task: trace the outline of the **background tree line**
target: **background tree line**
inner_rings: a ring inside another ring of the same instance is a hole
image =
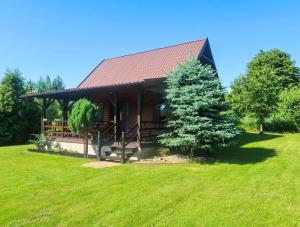
[[[0,145],[15,144],[26,142],[30,134],[39,133],[40,127],[40,107],[33,102],[41,102],[41,100],[21,100],[20,97],[26,93],[39,92],[44,92],[52,90],[60,90],[65,88],[62,78],[58,76],[52,79],[48,76],[40,78],[36,83],[31,80],[25,80],[20,71],[16,69],[17,70],[7,70],[4,75],[0,83]],[[47,116],[51,120],[61,117],[61,112],[58,103],[55,103],[49,107],[47,111]]]
[[[237,134],[232,124],[232,119],[226,118],[232,113],[237,117],[244,127],[258,128],[262,133],[264,129],[268,131],[299,131],[300,127],[300,71],[295,62],[289,54],[279,49],[275,49],[268,51],[260,51],[247,66],[246,72],[233,81],[229,92],[224,100],[225,93],[217,77],[211,69],[200,66],[198,61],[190,60],[183,66],[179,66],[175,71],[170,73],[166,82],[166,101],[169,111],[173,117],[169,122],[170,133],[165,133],[161,138],[162,143],[166,143],[170,146],[179,147],[183,145],[191,151],[199,148],[208,150],[216,144],[224,144]],[[60,90],[65,88],[62,78],[58,76],[52,79],[48,75],[36,82],[24,79],[20,71],[16,70],[8,70],[1,81],[0,86],[0,145],[12,144],[25,142],[30,134],[39,132],[40,126],[40,107],[29,100],[21,100],[20,96],[33,92],[44,92],[52,90]],[[54,102],[47,110],[47,119],[52,121],[56,119],[61,119],[61,111],[58,103]],[[42,100],[33,100],[38,103]]]

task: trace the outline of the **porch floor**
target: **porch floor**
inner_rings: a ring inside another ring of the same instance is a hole
[[[52,137],[52,141],[55,142],[65,142],[74,143],[78,143],[82,144],[83,143],[83,139],[82,138],[74,137]],[[90,138],[88,141],[89,144],[92,144]]]

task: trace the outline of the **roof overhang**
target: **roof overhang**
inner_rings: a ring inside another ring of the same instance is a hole
[[[137,83],[121,84],[106,86],[102,86],[83,88],[73,88],[61,90],[55,90],[46,92],[34,93],[29,93],[22,96],[21,97],[22,99],[39,98],[43,98],[62,99],[66,98],[73,99],[77,99],[83,97],[87,97],[92,95],[96,92],[102,93],[115,92],[120,91],[120,89],[135,89],[142,88],[144,83],[145,82],[135,82]]]

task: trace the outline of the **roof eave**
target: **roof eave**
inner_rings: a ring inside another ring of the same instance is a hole
[[[33,93],[26,94],[20,97],[23,99],[32,98],[52,98],[56,99],[68,97],[83,97],[86,95],[91,95],[94,91],[113,92],[122,88],[124,89],[141,87],[142,86],[144,82],[135,82],[137,83],[123,84],[110,85],[104,86],[100,86],[84,88],[74,88],[62,90],[55,90],[47,92]]]

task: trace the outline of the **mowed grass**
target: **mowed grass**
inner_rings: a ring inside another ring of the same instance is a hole
[[[235,226],[295,226],[300,225],[300,134],[289,134],[279,135],[275,134],[259,135],[247,133],[239,138],[238,143],[216,154],[217,160],[214,164],[127,164],[104,169],[93,169],[80,166],[87,160],[76,158],[45,154],[33,153],[26,151],[31,145],[0,147],[0,226],[30,225],[35,226],[94,226],[214,226],[218,225]]]

